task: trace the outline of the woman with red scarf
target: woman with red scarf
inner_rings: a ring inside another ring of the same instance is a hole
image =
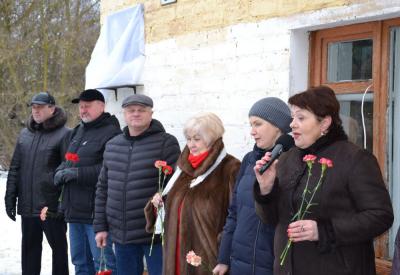
[[[152,232],[155,219],[153,210],[164,203],[165,210],[163,270],[163,275],[197,274],[209,274],[206,268],[190,266],[186,261],[186,254],[192,250],[202,258],[203,264],[213,268],[216,264],[218,250],[219,238],[223,228],[227,214],[231,195],[240,165],[240,161],[226,153],[222,139],[224,128],[220,119],[214,113],[203,113],[188,120],[184,127],[184,133],[187,143],[178,161],[177,168],[173,176],[164,190],[163,194],[156,193],[145,210],[148,220],[147,229]]]

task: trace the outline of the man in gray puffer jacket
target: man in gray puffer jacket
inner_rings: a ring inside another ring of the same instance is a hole
[[[53,181],[54,171],[63,160],[63,138],[69,130],[65,126],[67,118],[63,109],[56,106],[53,96],[46,92],[42,92],[33,96],[30,104],[32,113],[27,122],[27,127],[22,130],[18,138],[8,174],[7,187],[5,198],[6,210],[8,216],[15,221],[17,199],[18,201],[18,212],[21,216],[22,240],[22,275],[39,275],[41,266],[43,231],[53,251],[53,275],[68,275],[68,261],[66,232],[67,228],[62,215],[56,215],[61,188],[54,186]],[[39,218],[41,209],[46,206],[53,215],[42,222]]]
[[[125,99],[122,104],[124,117],[128,127],[123,128],[123,133],[115,137],[108,142],[103,156],[103,166],[100,174],[96,192],[94,228],[96,235],[97,246],[105,246],[107,235],[111,234],[115,247],[118,274],[127,274],[138,275],[143,273],[143,255],[145,255],[148,269],[150,275],[161,274],[162,264],[162,249],[159,239],[153,247],[151,257],[149,253],[152,235],[145,231],[145,217],[143,209],[148,201],[158,190],[158,181],[159,173],[154,164],[156,160],[164,160],[170,165],[174,167],[180,153],[179,143],[175,137],[165,132],[164,128],[158,120],[152,119],[153,100],[147,96],[135,94]]]

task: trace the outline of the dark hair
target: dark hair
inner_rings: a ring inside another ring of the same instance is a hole
[[[342,122],[339,115],[340,105],[335,95],[334,91],[330,88],[326,86],[318,86],[310,88],[303,92],[294,95],[290,97],[288,101],[290,105],[293,105],[303,109],[307,109],[313,113],[319,118],[323,118],[326,116],[332,116],[332,123],[329,129],[335,129],[342,126]]]

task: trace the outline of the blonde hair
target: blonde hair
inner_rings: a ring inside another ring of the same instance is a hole
[[[183,130],[184,134],[186,138],[191,134],[196,134],[200,136],[204,140],[208,146],[212,145],[217,139],[222,137],[225,131],[223,124],[221,120],[218,116],[210,112],[205,113],[201,113],[194,116],[189,119],[185,124]]]

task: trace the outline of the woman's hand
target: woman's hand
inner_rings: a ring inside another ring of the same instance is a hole
[[[212,271],[214,275],[223,275],[227,273],[229,269],[229,266],[224,264],[217,264],[213,270],[214,271]]]
[[[287,232],[288,232],[288,236],[293,242],[306,241],[318,241],[319,239],[317,222],[313,220],[298,220],[300,221],[296,221],[289,224]]]
[[[271,152],[267,152],[264,157],[257,161],[256,160],[256,164],[253,169],[255,173],[258,182],[260,186],[261,195],[266,195],[270,193],[273,187],[276,175],[276,167],[278,160],[275,160],[269,168],[261,175],[259,171],[263,165],[267,163],[271,158]]]
[[[156,193],[153,197],[151,201],[154,207],[157,208],[161,207],[163,204],[163,202],[162,197],[160,193]]]

